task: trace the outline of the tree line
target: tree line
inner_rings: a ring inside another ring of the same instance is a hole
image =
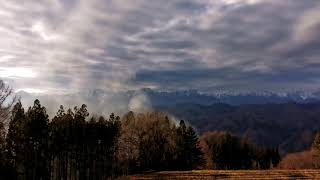
[[[25,111],[20,101],[12,107],[7,133],[2,133],[0,137],[0,156],[2,160],[0,166],[0,178],[33,180],[84,179],[106,179],[118,176],[149,171],[207,169],[266,169],[274,167],[280,162],[280,156],[278,150],[256,146],[244,138],[239,138],[226,132],[208,132],[199,137],[193,127],[182,120],[180,122],[176,122],[165,114],[160,112],[140,113],[129,112],[121,118],[112,114],[107,118],[100,116],[90,116],[86,105],[65,110],[61,105],[54,118],[50,120],[45,107],[41,105],[40,101],[36,100],[33,105]]]

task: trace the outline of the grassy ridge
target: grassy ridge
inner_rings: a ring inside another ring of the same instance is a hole
[[[263,171],[255,170],[239,170],[235,171],[231,170],[201,170],[199,171],[183,171],[163,172],[159,172],[143,174],[135,175],[127,177],[126,179],[141,179],[145,180],[152,179],[185,179],[235,179],[233,180],[239,179],[258,180],[291,179],[320,179],[320,170],[267,170]]]

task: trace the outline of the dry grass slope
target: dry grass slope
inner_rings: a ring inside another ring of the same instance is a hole
[[[320,179],[320,170],[268,170],[264,171],[252,170],[244,170],[234,171],[230,170],[226,171],[222,170],[221,171],[217,170],[201,170],[199,171],[187,171],[165,172],[160,172],[152,173],[137,175],[130,176],[122,179],[143,180],[155,179],[164,180],[173,180],[200,179],[204,180],[209,179],[215,179],[219,180],[221,179],[236,180],[240,179],[249,180],[273,180],[277,179],[281,180],[304,179]]]

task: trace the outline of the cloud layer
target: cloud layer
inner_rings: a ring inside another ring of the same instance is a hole
[[[16,89],[22,89],[31,92],[56,93],[73,92],[94,89],[103,89],[110,92],[148,87],[163,90],[195,89],[205,92],[211,92],[219,90],[246,91],[288,91],[293,89],[310,91],[319,88],[320,78],[320,2],[316,0],[307,0],[303,1],[291,0],[280,1],[276,0],[172,0],[155,1],[145,0],[47,0],[40,1],[32,0],[12,0],[8,1],[0,0],[0,11],[0,76],[8,82]]]

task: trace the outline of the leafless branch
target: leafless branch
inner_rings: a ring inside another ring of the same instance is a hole
[[[2,81],[1,79],[0,82],[0,123],[4,124],[5,125],[7,124],[11,110],[11,109],[15,102],[17,102],[18,99],[16,95],[14,95],[13,89]]]

